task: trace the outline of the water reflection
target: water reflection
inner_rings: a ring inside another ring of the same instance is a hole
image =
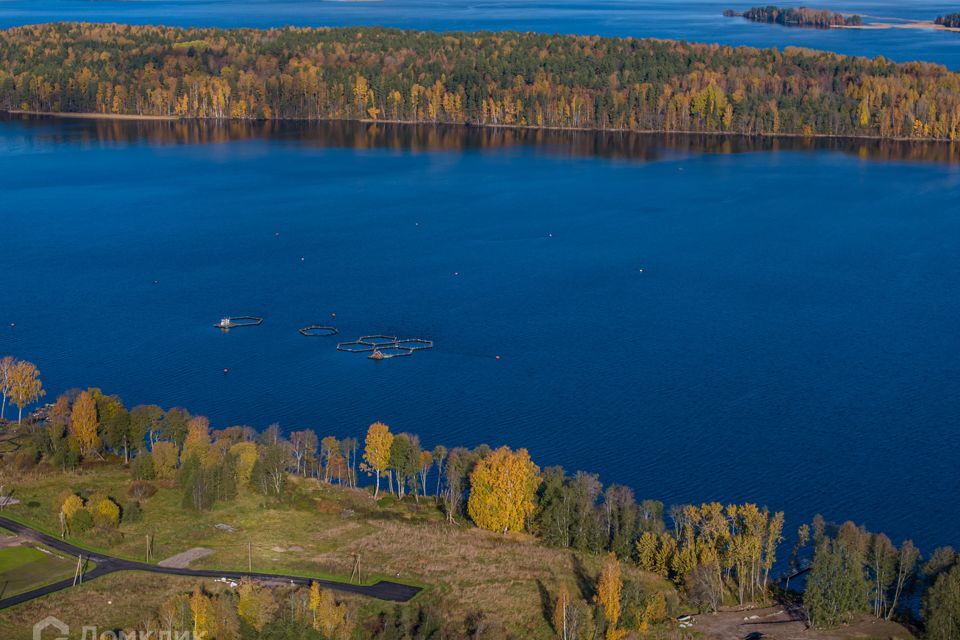
[[[640,133],[544,130],[440,125],[422,125],[341,121],[204,121],[196,120],[146,121],[61,118],[0,114],[6,136],[12,126],[29,134],[21,143],[31,148],[54,148],[63,144],[98,146],[204,144],[215,144],[254,139],[280,140],[308,146],[365,149],[390,149],[409,153],[445,151],[459,152],[500,149],[523,146],[554,156],[587,157],[591,156],[638,161],[654,161],[700,154],[728,154],[787,151],[827,151],[854,155],[867,160],[960,164],[960,144],[946,142],[783,137],[757,137],[696,134],[644,134]]]

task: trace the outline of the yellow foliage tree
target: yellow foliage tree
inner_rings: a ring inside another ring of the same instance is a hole
[[[174,477],[178,462],[178,450],[175,443],[166,441],[162,441],[154,444],[151,454],[154,466],[156,477],[164,479],[168,479]]]
[[[61,507],[61,512],[68,521],[72,519],[78,512],[84,508],[84,500],[75,494],[70,494],[64,501]]]
[[[366,464],[366,469],[372,470],[376,476],[376,488],[374,498],[378,497],[380,485],[380,475],[388,469],[393,435],[386,424],[378,421],[370,425],[366,437],[363,458]]]
[[[189,420],[187,426],[187,433],[185,438],[181,458],[186,461],[191,457],[195,456],[202,462],[206,459],[211,443],[211,439],[209,431],[209,423],[208,419],[202,416],[196,416]]]
[[[7,365],[12,367],[6,375],[6,379],[4,391],[4,401],[8,395],[11,400],[18,408],[18,424],[22,422],[22,412],[24,407],[42,398],[45,394],[40,377],[40,373],[38,369],[33,363],[16,360]]]
[[[622,588],[621,565],[615,554],[610,553],[605,560],[598,583],[595,599],[597,605],[601,607],[607,623],[606,640],[618,640],[626,635],[625,631],[618,628],[621,612],[621,596]]]
[[[70,434],[78,443],[81,455],[87,455],[98,450],[100,446],[100,438],[98,432],[98,419],[96,402],[92,394],[88,391],[84,391],[77,398],[74,403],[71,414]]]
[[[94,506],[93,515],[95,523],[104,527],[116,528],[120,522],[120,508],[112,499],[105,497],[96,502]]]
[[[258,453],[255,443],[251,442],[241,442],[233,445],[230,449],[230,453],[236,457],[236,473],[238,486],[245,486],[249,484],[253,469],[258,457]]]
[[[215,620],[213,614],[213,608],[209,597],[203,593],[199,587],[197,587],[190,599],[190,607],[193,618],[193,631],[194,637],[198,638],[213,637],[215,628]]]
[[[240,618],[259,632],[263,627],[274,619],[278,606],[272,595],[268,589],[263,589],[251,580],[244,578],[238,587],[238,599],[237,612]]]
[[[535,509],[535,496],[540,483],[539,468],[532,462],[526,449],[512,450],[507,447],[501,447],[478,462],[470,476],[470,494],[468,502],[468,513],[475,523],[482,528],[503,533],[522,531]]]
[[[316,582],[311,584],[310,607],[314,614],[314,628],[323,633],[324,637],[334,638],[344,634],[345,630],[347,608],[345,603],[337,603],[333,594],[330,590],[320,589]]]

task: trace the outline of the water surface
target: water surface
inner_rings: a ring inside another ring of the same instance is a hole
[[[673,0],[603,0],[595,3],[581,0],[393,0],[371,1],[303,0],[55,0],[0,0],[0,27],[63,20],[226,27],[329,26],[373,25],[430,30],[513,30],[617,36],[650,37],[764,47],[802,46],[854,55],[885,56],[896,61],[929,60],[960,69],[960,33],[900,29],[870,30],[790,28],[722,17],[724,8],[743,10],[760,3],[755,0],[696,0],[689,2]],[[935,17],[958,10],[954,2],[874,0],[825,0],[811,4],[819,8],[865,15],[867,23],[889,22],[891,18],[933,21]]]
[[[539,464],[598,471],[603,481],[629,483],[639,495],[669,502],[751,499],[787,511],[790,530],[819,510],[832,519],[854,518],[925,547],[957,542],[958,360],[960,177],[955,146],[887,143],[540,133],[423,127],[371,127],[355,124],[219,125],[5,119],[0,124],[0,289],[0,351],[38,362],[51,395],[71,387],[99,386],[135,403],[177,404],[211,417],[215,428],[238,423],[359,436],[375,418],[420,435],[426,444],[526,446]],[[302,337],[296,328],[332,319],[346,339],[373,332],[434,339],[436,349],[379,364],[335,350],[333,339]],[[261,327],[221,333],[210,324],[227,314],[265,316]]]

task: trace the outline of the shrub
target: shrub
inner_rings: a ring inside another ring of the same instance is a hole
[[[155,486],[149,482],[142,480],[135,480],[131,482],[127,492],[129,497],[138,501],[150,498],[151,497],[156,494],[157,490]]]
[[[82,498],[74,493],[71,493],[64,498],[61,507],[61,511],[68,521],[72,520],[79,511],[83,510],[84,506],[84,502]]]
[[[93,518],[89,511],[85,509],[81,509],[74,514],[74,517],[68,520],[70,532],[73,534],[81,534],[93,528],[94,524]]]
[[[143,512],[140,503],[136,501],[132,501],[125,505],[122,511],[122,521],[132,523],[141,521],[143,517]]]
[[[93,520],[98,527],[109,528],[116,528],[120,522],[120,509],[116,502],[109,498],[101,498],[95,503],[93,513]]]
[[[156,476],[152,454],[144,452],[134,458],[130,465],[131,476],[136,480],[154,480]]]

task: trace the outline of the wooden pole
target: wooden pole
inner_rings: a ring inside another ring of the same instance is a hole
[[[248,572],[252,573],[252,543],[248,541]]]

